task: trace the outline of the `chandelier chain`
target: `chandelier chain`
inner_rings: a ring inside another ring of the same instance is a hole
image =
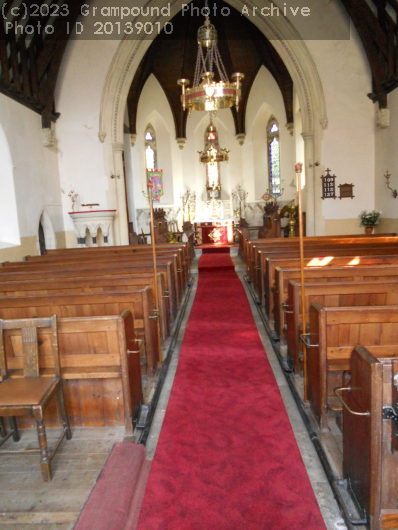
[[[220,53],[217,46],[215,49],[215,62],[219,72],[220,78],[223,82],[228,83],[228,78],[225,67],[220,54]]]

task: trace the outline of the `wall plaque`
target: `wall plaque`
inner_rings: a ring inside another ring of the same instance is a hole
[[[350,184],[347,183],[339,185],[340,191],[340,199],[345,198],[349,198],[353,199],[354,198],[353,191],[354,184]]]
[[[330,174],[331,170],[327,168],[326,173],[326,175],[321,176],[322,182],[322,199],[331,198],[336,199],[335,188],[335,182],[336,176]]]

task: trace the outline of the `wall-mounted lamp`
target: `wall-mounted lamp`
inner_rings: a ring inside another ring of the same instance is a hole
[[[315,166],[316,167],[318,167],[320,165],[320,161],[318,160],[313,164],[311,160],[309,160],[309,167],[311,168]]]
[[[391,174],[389,174],[388,169],[386,173],[384,176],[386,179],[386,184],[388,189],[392,192],[393,198],[397,198],[398,194],[398,192],[396,189],[392,189],[389,182],[390,180]]]

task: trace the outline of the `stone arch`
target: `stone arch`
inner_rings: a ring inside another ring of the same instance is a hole
[[[41,225],[44,233],[45,245],[46,250],[57,248],[56,241],[56,236],[53,227],[51,219],[46,209],[44,208],[41,214],[39,221],[39,226]]]
[[[8,141],[4,129],[0,123],[0,157],[1,161],[0,174],[0,184],[1,188],[0,201],[0,248],[16,245],[20,245],[20,236],[17,205],[16,201],[14,183],[13,166],[11,154]]]
[[[293,80],[302,109],[303,137],[305,144],[305,164],[307,179],[307,235],[316,234],[315,226],[319,224],[318,219],[322,212],[316,210],[315,170],[311,160],[320,159],[321,151],[322,132],[327,126],[326,105],[322,85],[314,62],[306,46],[293,26],[283,17],[254,17],[250,19],[273,45],[286,65]],[[121,174],[122,169],[121,146],[123,146],[123,130],[125,110],[130,85],[141,60],[151,44],[151,40],[134,41],[130,38],[125,38],[119,45],[106,79],[101,104],[99,131],[100,140],[104,142],[104,151],[106,171],[110,174]],[[121,183],[117,182],[116,194],[119,213],[119,219],[116,227],[118,243],[128,243],[127,215],[125,205],[125,193]],[[164,24],[172,19],[181,9],[181,2],[168,2],[159,0],[157,3],[160,8],[166,8],[170,4],[170,16],[153,16],[150,21],[147,17],[141,21]],[[251,0],[244,3],[240,0],[225,0],[234,8],[241,12],[243,6],[262,8],[265,4],[271,7],[270,0]],[[145,17],[139,16],[137,22]]]

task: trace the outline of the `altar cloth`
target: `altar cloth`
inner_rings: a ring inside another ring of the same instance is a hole
[[[233,233],[234,221],[228,220],[222,220],[218,221],[207,221],[195,223],[196,244],[201,244],[217,245],[234,244],[234,235]]]

